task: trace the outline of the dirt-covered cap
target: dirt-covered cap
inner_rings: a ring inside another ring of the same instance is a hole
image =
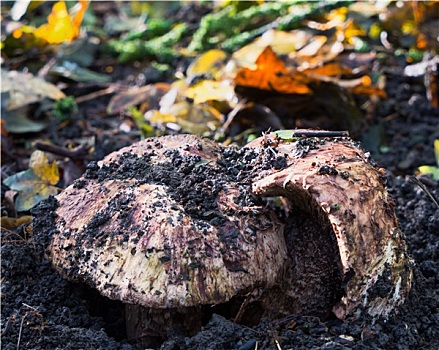
[[[257,205],[246,187],[250,185],[246,174],[260,167],[266,168],[280,162],[275,156],[256,154],[262,150],[255,150],[245,155],[238,150],[221,147],[213,142],[188,135],[180,135],[148,139],[109,155],[101,163],[91,163],[83,176],[56,197],[57,207],[51,228],[37,227],[44,234],[51,234],[47,252],[54,266],[65,276],[71,279],[84,281],[109,298],[156,308],[180,307],[224,302],[236,295],[242,295],[258,288],[270,287],[278,281],[287,256],[282,225],[277,217]]]

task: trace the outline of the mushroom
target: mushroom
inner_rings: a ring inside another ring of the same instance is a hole
[[[410,290],[413,277],[412,262],[407,253],[407,247],[400,230],[394,209],[394,203],[387,193],[385,186],[385,170],[377,168],[370,160],[370,154],[362,149],[359,144],[346,137],[328,138],[309,138],[296,137],[307,134],[326,135],[325,131],[310,132],[297,130],[290,133],[287,140],[278,137],[276,133],[268,137],[258,139],[248,145],[249,147],[276,144],[276,152],[288,155],[288,167],[277,172],[264,172],[253,182],[252,191],[256,196],[284,196],[293,202],[295,206],[315,213],[316,217],[323,217],[329,220],[337,242],[345,291],[344,295],[334,306],[333,311],[341,319],[353,314],[361,305],[372,317],[387,316],[399,305],[403,303]]]
[[[405,298],[411,283],[410,261],[379,171],[371,165],[364,153],[348,138],[302,138],[287,141],[271,135],[258,139],[242,149],[221,146],[212,141],[188,134],[147,139],[108,155],[102,162],[89,164],[85,175],[40,208],[34,220],[34,234],[44,246],[53,266],[66,278],[85,282],[107,297],[126,303],[127,335],[148,345],[165,338],[170,331],[180,331],[191,336],[200,329],[206,314],[227,302],[228,315],[239,323],[255,324],[263,317],[274,318],[297,312],[325,317],[332,311],[342,319],[362,305],[374,316],[386,315]]]

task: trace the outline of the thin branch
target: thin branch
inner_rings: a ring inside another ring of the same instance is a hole
[[[350,132],[346,131],[336,131],[316,130],[298,129],[296,130],[292,130],[291,129],[292,133],[291,137],[348,137]]]
[[[421,181],[417,178],[411,175],[410,180],[419,186],[427,195],[435,204],[439,209],[439,204],[438,202],[433,195]]]
[[[22,332],[24,321],[27,315],[27,312],[22,318],[20,325],[18,337],[16,348],[18,350],[20,349],[21,340]]]
[[[116,84],[112,84],[112,85],[105,89],[93,92],[89,94],[81,96],[75,98],[76,103],[79,104],[83,102],[84,102],[95,99],[95,98],[111,94],[119,90],[119,86]]]
[[[55,145],[38,141],[33,144],[39,150],[51,153],[57,155],[69,158],[73,160],[83,160],[87,156],[90,146],[85,145],[81,145],[76,147],[72,149],[69,149]]]
[[[272,324],[270,324],[270,330],[274,339],[276,346],[278,350],[282,350],[282,348],[279,341],[277,336],[273,328]]]

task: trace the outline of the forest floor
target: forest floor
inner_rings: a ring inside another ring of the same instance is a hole
[[[342,322],[336,319],[323,322],[313,317],[293,316],[286,321],[264,322],[253,328],[240,326],[219,316],[214,316],[196,336],[189,338],[171,338],[163,345],[162,349],[254,349],[255,344],[259,343],[259,349],[277,349],[275,338],[283,349],[438,349],[439,342],[439,209],[421,188],[411,180],[410,174],[419,166],[428,163],[428,154],[433,139],[439,137],[438,127],[439,112],[431,108],[423,93],[422,82],[394,75],[387,87],[388,98],[378,110],[382,117],[397,113],[395,117],[388,121],[385,128],[389,144],[389,153],[373,155],[379,165],[387,169],[388,189],[395,201],[399,222],[416,265],[414,285],[407,301],[398,311],[387,320],[382,319],[373,324],[367,319]],[[120,303],[106,300],[84,286],[68,282],[62,279],[47,261],[40,258],[33,250],[32,244],[26,240],[26,232],[18,232],[13,235],[2,233],[2,349],[133,349],[124,340],[123,308]],[[424,178],[423,183],[432,195],[439,199],[439,182]],[[292,321],[294,326],[290,328],[283,327]]]
[[[324,321],[310,316],[292,315],[285,319],[272,321],[264,319],[258,326],[248,327],[236,324],[219,315],[214,315],[194,337],[171,335],[162,345],[161,349],[174,350],[241,349],[439,349],[439,209],[429,195],[439,200],[439,182],[425,176],[418,178],[424,189],[412,179],[419,165],[434,165],[433,142],[439,138],[439,110],[428,101],[422,76],[416,78],[403,76],[404,66],[393,60],[389,66],[378,64],[388,80],[385,87],[387,97],[376,104],[374,122],[364,127],[359,135],[353,135],[370,149],[374,160],[387,171],[387,188],[394,200],[399,223],[415,265],[413,286],[406,302],[386,319],[379,319],[375,322],[366,316],[342,321],[335,318]],[[2,230],[1,268],[2,272],[1,348],[6,350],[27,349],[138,349],[126,340],[123,304],[107,299],[88,287],[64,280],[38,252],[26,224],[11,230]],[[91,126],[96,134],[94,159],[102,159],[104,155],[139,140],[139,135],[115,131],[114,126],[120,123],[119,116],[107,117],[105,113],[111,95],[104,95],[80,104],[82,117],[57,130],[58,139],[77,139],[89,137]],[[4,168],[9,175],[25,168],[17,159],[26,152],[23,145],[28,138],[35,140],[50,136],[50,130],[39,134],[22,134],[14,136],[14,152],[2,152],[2,178]],[[369,145],[363,134],[375,132],[377,124],[386,142],[385,150]],[[80,96],[98,89],[98,85],[86,84],[70,84],[64,92]],[[136,76],[136,69],[121,65],[115,67],[114,78]],[[82,164],[71,177],[78,177],[90,159],[84,158]],[[7,189],[2,183],[2,203]]]

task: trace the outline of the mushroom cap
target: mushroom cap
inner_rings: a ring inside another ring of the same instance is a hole
[[[337,241],[341,264],[341,271],[346,287],[345,294],[332,310],[340,319],[354,313],[360,305],[373,317],[386,316],[405,300],[410,290],[413,277],[412,262],[407,252],[407,247],[402,233],[399,228],[393,201],[386,190],[384,172],[370,161],[370,155],[349,137],[325,138],[307,138],[295,137],[290,140],[280,139],[273,134],[253,141],[247,146],[254,147],[272,145],[278,153],[286,155],[288,166],[276,172],[270,171],[261,172],[252,184],[252,192],[258,196],[284,196],[300,207],[313,207],[330,222]],[[300,130],[296,130],[293,134],[300,136]]]
[[[258,169],[267,169],[276,164],[271,153],[256,149],[246,154],[191,135],[178,135],[147,139],[113,153],[98,163],[91,163],[83,176],[57,196],[57,207],[51,230],[41,230],[40,234],[51,234],[47,252],[54,266],[67,278],[84,281],[109,298],[156,308],[184,307],[202,304],[214,304],[224,302],[236,295],[243,295],[259,288],[268,288],[278,282],[287,256],[282,224],[276,216],[256,204],[249,192],[250,183],[247,174]]]

